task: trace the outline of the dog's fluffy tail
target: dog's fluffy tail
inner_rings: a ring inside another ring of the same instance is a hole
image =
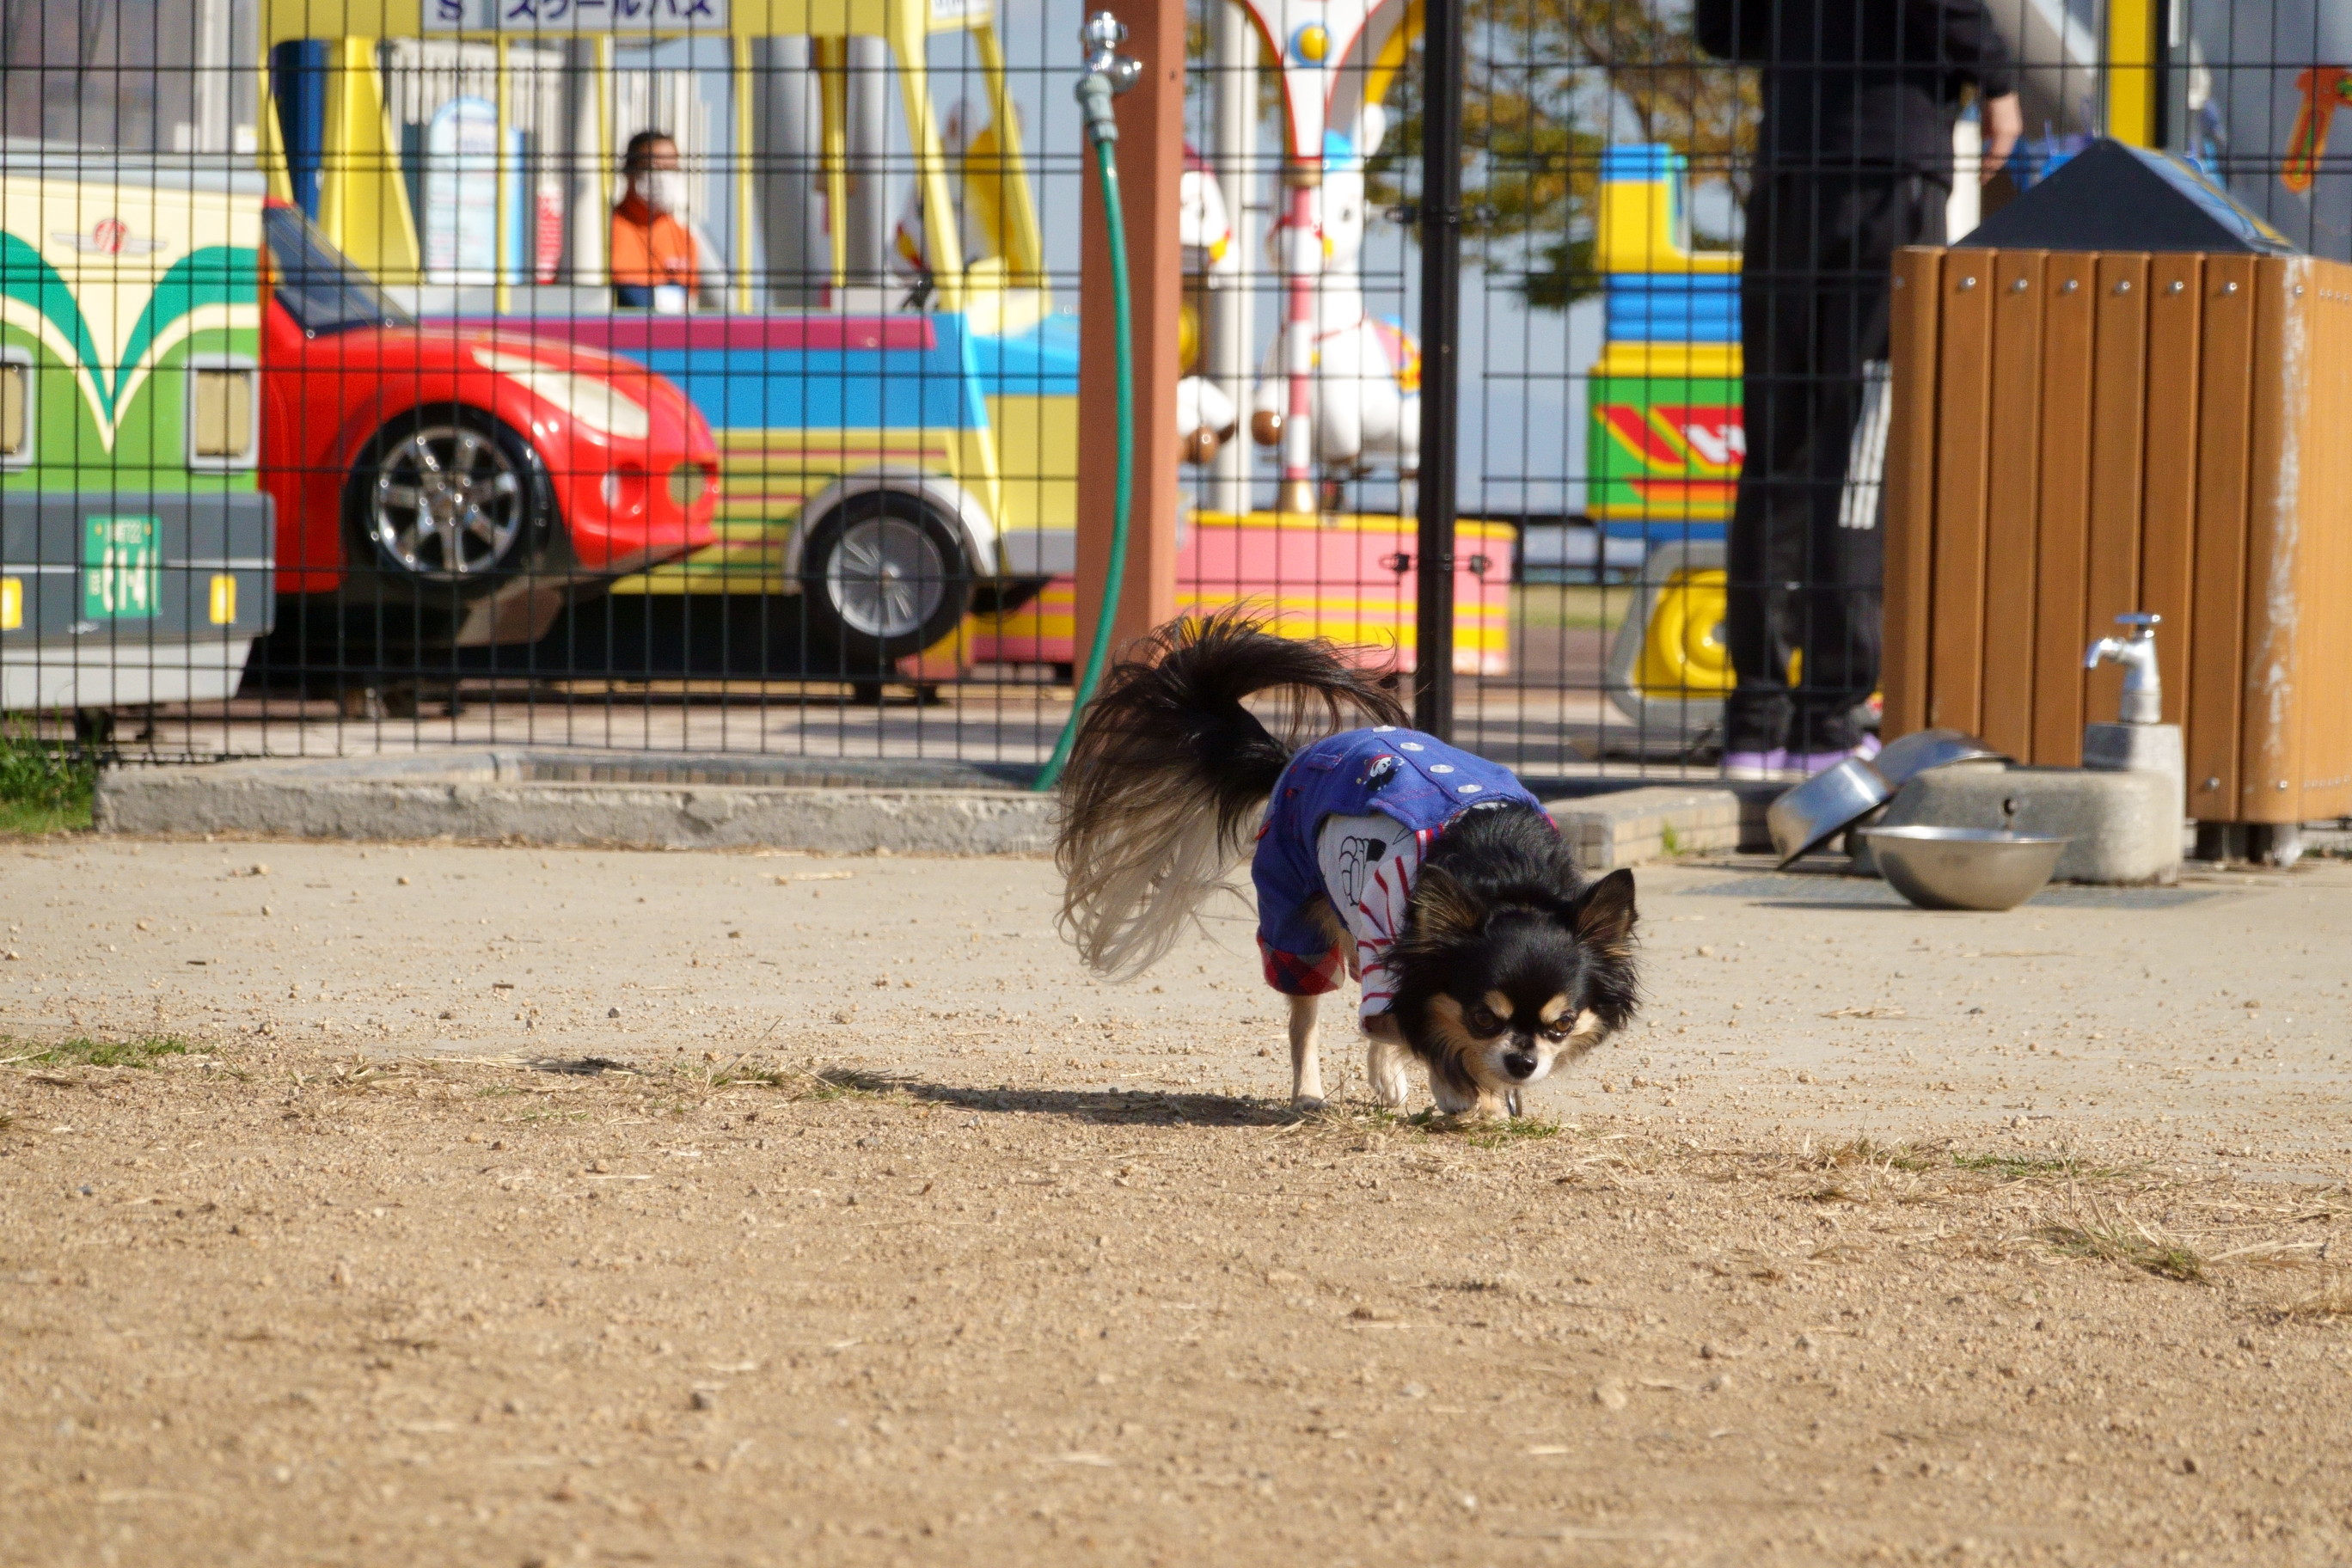
[[[1406,718],[1397,700],[1348,663],[1331,643],[1276,637],[1255,620],[1229,613],[1172,623],[1154,633],[1139,657],[1117,664],[1084,715],[1064,778],[1056,862],[1066,881],[1060,927],[1094,970],[1120,976],[1138,973],[1170,952],[1200,904],[1221,886],[1244,850],[1254,808],[1269,797],[1295,746],[1357,722],[1402,724]],[[1273,729],[1243,704],[1255,696],[1272,702]]]

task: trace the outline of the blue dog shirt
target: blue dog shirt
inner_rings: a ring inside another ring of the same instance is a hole
[[[1268,984],[1286,994],[1316,994],[1336,989],[1342,973],[1353,968],[1363,977],[1363,1016],[1387,1012],[1393,992],[1383,964],[1428,845],[1463,811],[1509,801],[1541,806],[1507,769],[1416,731],[1382,725],[1328,736],[1297,752],[1277,782],[1254,855],[1253,874],[1259,907],[1258,939]],[[1355,939],[1355,960],[1330,943],[1328,929],[1307,912],[1316,897],[1327,897]]]

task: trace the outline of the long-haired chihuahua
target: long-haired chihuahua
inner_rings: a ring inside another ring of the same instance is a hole
[[[1636,1007],[1634,879],[1624,869],[1587,882],[1542,806],[1507,770],[1407,728],[1398,701],[1326,644],[1276,637],[1247,617],[1232,614],[1163,626],[1139,657],[1117,665],[1083,718],[1065,777],[1056,862],[1066,881],[1060,926],[1094,970],[1132,976],[1166,954],[1250,848],[1265,979],[1289,997],[1294,1104],[1320,1105],[1318,1001],[1347,974],[1360,980],[1370,1089],[1381,1104],[1401,1108],[1409,1094],[1407,1062],[1420,1061],[1442,1113],[1518,1113],[1520,1089],[1594,1047],[1628,1022]]]

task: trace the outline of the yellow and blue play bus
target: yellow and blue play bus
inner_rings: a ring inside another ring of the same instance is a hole
[[[800,597],[816,636],[901,661],[950,636],[971,606],[1038,588],[1073,563],[1076,460],[1076,318],[1055,310],[991,6],[981,0],[272,0],[261,12],[268,63],[264,157],[278,195],[304,207],[334,244],[432,321],[486,321],[621,353],[673,379],[708,416],[721,448],[718,539],[709,547],[615,584],[621,598]],[[657,127],[677,141],[705,286],[691,315],[616,306],[604,253],[623,150],[632,133]],[[942,114],[929,79],[935,38],[950,44],[982,100]],[[914,175],[910,212],[887,209],[886,160]]]
[[[574,615],[565,657],[633,660],[658,640],[690,660],[786,673],[771,656],[857,649],[852,679],[937,679],[973,663],[1068,663],[1079,463],[1077,320],[1050,288],[1036,204],[992,0],[263,0],[265,159],[275,189],[427,322],[493,323],[618,353],[669,377],[701,408],[720,447],[721,488],[713,544],[613,585],[611,602]],[[1273,607],[1286,628],[1412,653],[1412,519],[1194,515],[1178,567],[1188,608],[1246,599]],[[704,274],[685,314],[616,304],[606,240],[629,137],[656,128],[674,138]],[[1507,645],[1508,529],[1475,527],[1457,588],[1469,668],[1500,669]],[[645,637],[589,630],[628,616]]]

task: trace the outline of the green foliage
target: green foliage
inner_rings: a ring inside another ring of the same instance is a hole
[[[1558,1136],[1562,1130],[1559,1122],[1534,1117],[1491,1118],[1470,1116],[1449,1117],[1432,1109],[1403,1119],[1403,1124],[1424,1133],[1453,1136],[1479,1148],[1498,1148],[1524,1141],[1548,1139]]]
[[[1599,292],[1601,285],[1596,260],[1596,239],[1590,235],[1574,238],[1557,238],[1537,245],[1530,250],[1519,287],[1528,305],[1536,309],[1563,310],[1578,300]]]
[[[88,827],[98,766],[94,758],[45,739],[24,721],[12,721],[0,730],[0,833],[37,834]]]
[[[2005,1182],[2042,1179],[2111,1179],[2124,1173],[2113,1169],[2085,1166],[2070,1154],[2044,1155],[2007,1152],[1952,1152],[1952,1164],[1959,1169],[1985,1173]]]
[[[160,1057],[189,1055],[193,1048],[189,1042],[174,1035],[121,1041],[102,1041],[85,1038],[68,1039],[21,1059],[46,1066],[68,1066],[152,1068]]]

